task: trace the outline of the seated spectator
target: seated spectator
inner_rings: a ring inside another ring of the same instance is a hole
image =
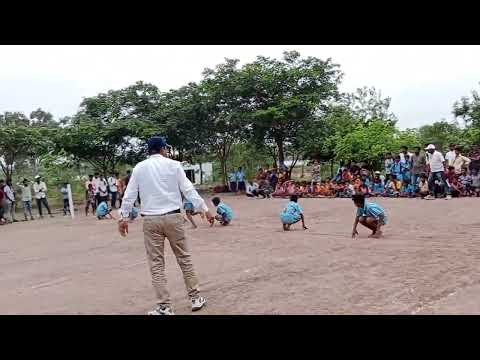
[[[349,170],[348,169],[344,169],[342,175],[342,180],[346,182],[350,182],[352,180],[352,176]]]
[[[260,185],[260,191],[268,198],[270,198],[273,191],[273,189],[268,180],[264,180]]]
[[[477,169],[472,169],[472,175],[471,173],[472,183],[472,190],[474,194],[478,197],[480,196],[480,175]]]
[[[395,175],[393,173],[389,175],[389,178],[386,183],[385,186],[384,196],[391,197],[397,197],[399,194],[400,188],[397,180],[396,179]]]
[[[420,177],[419,182],[417,188],[417,193],[421,196],[422,200],[424,197],[429,195],[428,179],[426,175],[424,174],[423,173]]]
[[[462,195],[463,191],[463,187],[459,182],[457,177],[452,177],[452,179],[451,180],[447,180],[448,184],[449,185],[451,189],[451,193],[452,197],[459,197]],[[443,192],[443,186],[442,188],[440,181],[439,183],[439,189],[441,188]]]
[[[405,178],[402,185],[399,196],[402,197],[410,197],[410,198],[415,196],[415,190],[413,185],[410,181],[409,178]],[[406,158],[409,155],[405,155]]]
[[[472,191],[472,176],[468,175],[467,168],[463,168],[462,171],[461,175],[459,176],[458,181],[461,185],[462,189],[461,196],[469,196],[473,195],[474,191]]]
[[[384,192],[384,185],[379,176],[376,174],[373,180],[373,182],[371,186],[371,195],[375,196],[379,196],[383,194]]]

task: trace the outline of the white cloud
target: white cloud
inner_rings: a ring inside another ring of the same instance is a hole
[[[57,117],[74,114],[82,98],[95,95],[100,92],[127,86],[139,80],[153,83],[163,90],[179,87],[191,81],[198,81],[204,67],[213,67],[226,57],[239,59],[244,63],[252,60],[258,55],[279,57],[284,50],[298,49],[302,55],[323,58],[331,57],[341,68],[345,74],[341,88],[347,92],[363,86],[374,86],[392,99],[392,110],[399,116],[401,128],[413,127],[445,118],[452,119],[451,109],[454,102],[477,87],[480,80],[480,46],[320,46],[233,46],[163,46],[97,46],[0,46],[0,111],[22,111],[28,113],[38,107],[49,110]]]

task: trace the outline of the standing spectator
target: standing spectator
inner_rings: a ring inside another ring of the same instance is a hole
[[[89,175],[89,179],[85,182],[85,195],[86,199],[88,196],[88,194],[89,190],[91,184],[94,190],[95,188],[94,179],[94,175]]]
[[[418,146],[414,148],[414,153],[411,158],[412,167],[411,170],[411,182],[416,192],[419,184],[419,179],[421,175],[427,173],[426,158],[425,153]]]
[[[4,187],[5,199],[5,214],[10,217],[10,222],[15,223],[13,222],[18,222],[15,217],[16,206],[16,202],[14,190],[13,188],[11,179],[7,179],[6,184]]]
[[[114,175],[108,178],[108,188],[111,195],[111,206],[114,210],[116,207],[118,190],[117,182],[117,179],[119,175],[120,174],[116,173]]]
[[[98,172],[97,171],[94,175],[93,181],[93,185],[95,193],[96,203],[96,207],[98,206],[100,202],[99,187],[100,180],[100,176]]]
[[[47,199],[46,195],[47,189],[45,182],[41,181],[41,177],[42,176],[39,175],[35,176],[35,181],[33,185],[34,192],[38,209],[40,218],[43,218],[42,209],[42,205],[46,208],[48,213],[52,218],[54,217],[51,212]]]
[[[118,195],[119,205],[121,208],[122,202],[122,201],[125,190],[124,180],[122,178],[118,177],[117,180],[117,189]]]
[[[236,173],[236,178],[238,187],[237,190],[239,192],[245,192],[246,190],[245,177],[245,173],[242,167],[239,167]]]
[[[399,149],[401,150],[399,155],[400,157],[400,161],[401,163],[405,163],[407,161],[405,157],[405,155],[408,155],[410,158],[413,154],[409,152],[408,153],[408,148],[407,146],[403,146]]]
[[[228,174],[229,180],[229,185],[230,189],[229,189],[232,193],[236,193],[237,191],[237,185],[236,174],[234,170],[232,168],[232,171]]]
[[[28,216],[29,214],[31,220],[35,220],[32,214],[32,198],[31,189],[29,181],[25,178],[22,183],[18,185],[21,191],[21,198],[23,206],[24,211],[25,221],[28,221]]]
[[[69,204],[68,184],[67,182],[66,182],[64,182],[62,187],[61,187],[60,191],[62,195],[63,201],[63,208],[64,216],[67,216],[67,210],[71,215],[71,210]]]
[[[467,157],[466,157],[461,154],[461,148],[458,146],[456,146],[454,151],[455,157],[452,163],[447,166],[453,166],[455,170],[455,174],[459,176],[462,172],[463,167],[464,168],[468,168],[468,167],[471,162],[471,160]]]
[[[452,143],[450,144],[449,145],[449,151],[446,153],[445,158],[446,162],[447,162],[446,166],[453,166],[453,164],[457,156],[455,151],[456,145]]]
[[[430,155],[429,160],[430,173],[428,181],[429,185],[429,190],[430,194],[424,198],[427,200],[434,200],[435,181],[438,180],[441,184],[443,191],[447,193],[446,200],[451,200],[451,190],[446,180],[445,172],[446,166],[445,159],[442,153],[436,150],[435,145],[430,144],[425,148]]]
[[[274,191],[275,191],[278,181],[277,170],[275,169],[273,169],[269,178],[268,179],[270,184]]]
[[[104,176],[102,175],[99,180],[98,183],[98,187],[97,189],[99,197],[99,203],[104,202],[108,202],[108,185],[106,180]]]
[[[184,220],[180,210],[182,206],[182,195],[193,203],[195,210],[204,212],[209,222],[213,224],[214,218],[205,203],[186,176],[181,164],[167,157],[167,144],[164,138],[156,136],[148,141],[149,158],[136,165],[127,187],[120,212],[121,218],[118,227],[120,234],[125,237],[128,233],[128,225],[133,206],[139,194],[144,204],[142,211],[144,216],[143,229],[145,246],[153,284],[157,297],[158,307],[148,314],[155,315],[173,315],[170,296],[166,286],[164,244],[166,237],[169,242],[178,263],[182,271],[188,295],[190,299],[192,311],[200,310],[207,301],[200,295],[199,282],[195,273],[184,228]]]
[[[393,162],[392,154],[390,153],[386,153],[384,163],[385,174],[387,179],[388,179],[390,174],[391,174],[391,170],[394,160]]]
[[[0,225],[4,225],[6,221],[4,217],[4,211],[5,205],[4,207],[5,201],[5,197],[4,188],[5,184],[3,179],[0,179]]]
[[[126,175],[123,180],[125,190],[128,186],[128,185],[131,175],[131,170],[127,170],[126,173]]]
[[[315,159],[313,162],[312,173],[312,178],[311,185],[316,182],[318,183],[321,182],[321,167],[318,161],[318,160]]]

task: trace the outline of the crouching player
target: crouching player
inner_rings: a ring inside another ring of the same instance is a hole
[[[217,209],[217,214],[219,214],[215,216],[215,220],[219,221],[223,226],[229,225],[233,218],[233,212],[231,208],[227,205],[221,201],[219,197],[213,197],[212,202]],[[215,225],[212,221],[211,226]]]
[[[289,231],[291,225],[296,223],[301,220],[303,229],[306,230],[307,228],[305,224],[303,212],[297,201],[298,201],[298,195],[292,195],[289,202],[280,215],[281,223],[282,221],[284,231]]]
[[[354,204],[357,208],[357,210],[352,232],[352,238],[355,238],[358,233],[357,228],[358,222],[373,231],[369,237],[374,238],[380,238],[383,234],[381,230],[381,227],[387,224],[387,217],[385,212],[383,208],[379,205],[375,203],[366,201],[363,194],[354,194],[352,197]]]

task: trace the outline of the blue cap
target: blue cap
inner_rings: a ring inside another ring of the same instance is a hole
[[[154,136],[147,141],[148,150],[150,150],[153,148],[157,149],[162,148],[169,146],[167,143],[165,138],[161,136]]]

